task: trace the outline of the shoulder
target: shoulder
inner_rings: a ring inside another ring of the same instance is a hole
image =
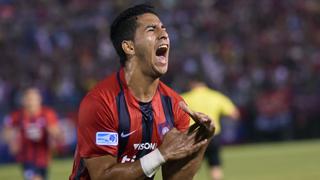
[[[205,87],[201,88],[201,93],[202,95],[207,97],[210,98],[218,99],[222,98],[226,98],[226,96],[221,92],[214,89],[212,89],[208,87]],[[198,91],[197,93],[199,93]]]
[[[187,99],[192,97],[193,95],[193,90],[188,91],[184,92],[180,95],[185,99]]]
[[[162,95],[170,97],[170,98],[176,102],[178,102],[184,99],[178,94],[178,93],[168,86],[162,82],[160,82],[159,86],[160,92]]]
[[[77,121],[81,124],[88,125],[88,123],[101,123],[108,119],[111,121],[113,119],[117,119],[117,105],[116,100],[118,95],[120,91],[120,88],[117,80],[116,73],[112,74],[105,79],[100,82],[91,90],[86,95],[81,102],[78,114],[79,117]]]
[[[83,99],[81,103],[81,105],[89,103],[101,103],[105,104],[105,103],[109,104],[114,102],[116,97],[120,91],[120,88],[117,80],[116,73],[113,73],[95,85],[86,95]]]
[[[43,106],[42,109],[42,113],[46,114],[46,115],[50,114],[48,115],[55,114],[56,114],[56,111],[52,108],[48,106]]]
[[[22,109],[18,109],[20,110],[16,110],[10,113],[9,116],[14,119],[17,119],[20,115],[21,117],[23,112]]]
[[[24,117],[22,117],[23,115],[22,110],[15,110],[4,117],[4,122],[3,120],[4,125],[9,126],[10,126],[17,123]]]
[[[210,92],[209,93],[217,98],[224,100],[229,100],[229,98],[221,92],[218,92],[220,91],[210,89]]]

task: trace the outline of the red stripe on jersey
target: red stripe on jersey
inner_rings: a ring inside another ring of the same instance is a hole
[[[12,113],[10,122],[7,122],[9,126],[19,128],[20,137],[19,141],[16,143],[20,143],[21,148],[17,156],[17,160],[22,163],[30,163],[38,167],[46,167],[48,164],[50,155],[49,146],[49,142],[47,128],[52,125],[56,125],[57,121],[56,116],[54,112],[51,108],[46,107],[42,107],[41,112],[37,115],[32,117],[22,110],[17,111]],[[36,127],[41,133],[40,140],[37,141],[31,140],[27,137],[28,128],[32,127],[32,126]]]
[[[121,83],[123,94],[121,93],[121,89],[115,73],[108,77],[93,88],[82,101],[79,112],[78,133],[78,149],[75,154],[75,160],[72,174],[70,178],[76,177],[78,171],[81,158],[86,158],[102,156],[109,154],[117,157],[118,162],[130,162],[137,160],[136,155],[143,150],[152,150],[161,145],[163,134],[173,127],[168,124],[168,114],[169,114],[174,122],[172,126],[182,131],[186,130],[189,125],[189,116],[179,108],[178,104],[182,99],[178,94],[164,84],[160,82],[157,90],[152,100],[151,107],[152,105],[153,120],[151,142],[145,142],[141,143],[143,130],[142,128],[143,124],[142,115],[139,102],[133,96],[127,86],[124,75],[124,70],[121,68],[119,79]],[[96,145],[96,133],[101,131],[104,132],[116,132],[118,136],[118,146],[108,145]],[[88,173],[86,170],[81,173],[80,177],[88,180]],[[161,96],[165,96],[170,103],[163,104]],[[122,156],[117,156],[121,151],[120,147],[125,146]],[[167,113],[162,109],[166,106],[172,113]],[[125,120],[121,119],[122,112],[126,113]],[[149,133],[148,130],[145,129],[145,133]],[[126,127],[121,127],[123,123]],[[125,137],[122,139],[122,134]],[[130,123],[129,125],[124,123]]]

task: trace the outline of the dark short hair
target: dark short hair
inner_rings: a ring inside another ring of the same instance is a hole
[[[156,15],[158,14],[154,11],[154,7],[150,5],[145,4],[141,4],[129,8],[125,10],[118,15],[113,22],[111,26],[110,37],[114,47],[116,51],[120,58],[120,62],[121,66],[124,66],[126,61],[127,60],[126,55],[122,48],[122,42],[125,40],[133,40],[137,26],[137,16],[147,13],[151,13]]]

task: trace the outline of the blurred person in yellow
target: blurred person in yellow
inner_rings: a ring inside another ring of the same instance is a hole
[[[59,128],[57,116],[54,110],[48,107],[42,106],[42,97],[40,91],[34,87],[28,87],[23,92],[21,104],[22,104],[22,108],[13,112],[5,118],[4,125],[5,129],[4,131],[5,139],[8,144],[10,152],[22,166],[24,180],[43,180],[47,179],[47,170],[51,154],[50,152],[52,145],[62,141],[63,137]]]
[[[195,74],[189,77],[190,80],[188,84],[190,90],[182,94],[182,98],[183,97],[190,108],[195,111],[199,111],[204,113],[208,115],[212,119],[214,123],[216,128],[215,133],[215,138],[212,139],[207,148],[205,155],[208,161],[210,168],[210,175],[212,180],[219,180],[223,179],[223,174],[221,166],[220,147],[220,142],[221,124],[220,122],[222,117],[228,117],[234,120],[238,120],[240,118],[240,114],[238,110],[231,100],[227,97],[221,93],[208,87],[201,76],[200,74]],[[195,122],[194,121],[190,121],[191,125]]]

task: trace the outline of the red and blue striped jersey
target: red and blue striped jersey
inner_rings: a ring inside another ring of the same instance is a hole
[[[57,116],[54,110],[48,107],[42,107],[40,112],[36,116],[31,116],[26,112],[22,109],[14,112],[5,120],[5,126],[17,129],[18,131],[16,142],[19,146],[19,150],[16,157],[18,162],[31,164],[36,167],[43,168],[47,168],[51,155],[49,144],[49,136],[48,129],[50,126],[54,126],[58,125],[58,121]],[[37,140],[33,139],[37,135]]]
[[[90,179],[88,172],[83,163],[83,158],[88,158],[109,155],[117,157],[118,162],[122,163],[133,162],[156,148],[162,143],[163,135],[174,127],[182,131],[187,130],[189,125],[189,116],[178,106],[179,102],[183,100],[176,92],[161,82],[160,82],[154,97],[150,103],[141,103],[134,98],[127,86],[124,76],[124,71],[122,68],[120,71],[111,75],[96,85],[85,97],[82,101],[80,106],[78,124],[77,123],[78,141],[77,148],[75,153],[73,169],[70,179]]]

